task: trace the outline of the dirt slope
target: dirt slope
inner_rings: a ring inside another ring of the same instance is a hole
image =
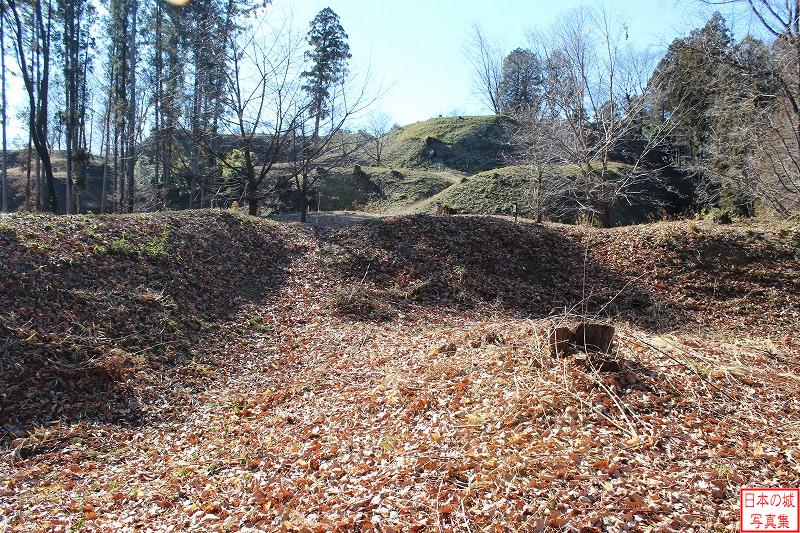
[[[174,215],[94,218],[0,217],[0,263],[4,281],[0,318],[7,347],[3,362],[4,396],[5,452],[0,468],[0,515],[11,530],[102,529],[301,531],[558,530],[577,531],[719,531],[736,527],[739,486],[797,484],[800,416],[798,230],[664,223],[606,231],[559,226],[524,225],[493,218],[419,216],[378,220],[322,231],[295,225],[276,225],[218,212],[187,212]],[[547,329],[561,320],[563,307],[581,309],[613,319],[618,329],[615,372],[598,372],[582,360],[550,357],[545,346]],[[125,351],[127,366],[110,358],[116,349]],[[116,399],[107,413],[100,408],[108,397]],[[158,342],[174,343],[173,351],[161,350]]]
[[[272,223],[239,217],[222,211],[187,214],[57,217],[42,215],[18,215],[0,217],[0,331],[6,342],[6,363],[0,372],[0,425],[5,429],[43,424],[55,418],[71,419],[92,416],[113,419],[137,419],[141,407],[128,386],[133,375],[170,367],[192,355],[195,346],[246,301],[267,299],[270,288],[281,282],[287,255],[281,229]]]
[[[662,331],[701,325],[715,330],[746,327],[760,334],[789,335],[800,321],[800,279],[797,229],[781,231],[756,227],[716,226],[704,223],[665,223],[604,230],[583,229],[572,226],[517,224],[500,218],[411,216],[382,219],[362,225],[349,226],[323,239],[323,251],[335,273],[352,282],[363,278],[365,287],[382,295],[380,299],[400,305],[409,299],[465,307],[486,306],[526,316],[540,317],[564,310],[614,317],[621,316],[643,326]]]

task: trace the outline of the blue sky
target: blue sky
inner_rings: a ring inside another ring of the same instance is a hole
[[[305,0],[301,1],[273,0],[273,15],[291,14],[295,28],[304,29],[316,13],[325,7],[331,7],[338,15],[350,39],[353,67],[363,69],[369,64],[388,90],[375,106],[389,113],[397,123],[405,124],[457,110],[461,114],[480,114],[486,112],[472,95],[469,70],[464,61],[462,45],[473,22],[479,22],[487,34],[501,38],[508,50],[525,45],[525,30],[547,27],[558,15],[581,5],[600,6],[599,2],[571,0],[548,1],[532,0],[394,0]],[[635,46],[663,51],[673,39],[704,23],[710,13],[708,8],[692,1],[660,0],[617,0],[604,3],[610,11],[622,15],[629,26],[629,36]],[[722,12],[729,18],[734,18],[731,13]]]

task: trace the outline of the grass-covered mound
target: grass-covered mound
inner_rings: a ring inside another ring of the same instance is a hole
[[[448,168],[471,173],[503,166],[514,150],[509,139],[514,121],[505,117],[492,115],[488,116],[445,117],[434,118],[408,125],[393,131],[389,136],[386,151],[386,160],[397,166],[433,168]]]
[[[347,167],[337,167],[323,171],[317,182],[318,192],[312,195],[310,207],[312,211],[320,207],[322,211],[366,211],[378,213],[402,212],[431,197],[444,190],[461,177],[453,172],[418,169],[378,167],[354,165]],[[275,191],[270,197],[265,207],[275,213],[295,212],[299,209],[296,193],[289,183],[286,188]]]
[[[518,165],[498,168],[463,177],[437,197],[437,201],[451,208],[458,213],[488,215],[512,215],[516,203],[520,217],[535,218],[538,186],[538,176],[532,167]],[[654,171],[652,176],[638,177],[632,180],[625,174],[631,171],[630,166],[612,161],[609,165],[609,177],[611,181],[629,180],[634,183],[622,192],[611,206],[611,220],[614,225],[633,224],[658,220],[666,215],[673,216],[680,214],[685,202],[679,189],[683,184],[674,182],[680,178],[667,178]],[[585,179],[574,165],[554,165],[547,166],[543,174],[541,187],[543,214],[546,220],[574,223],[581,216],[582,208],[569,190],[563,187],[564,180],[568,180],[578,191]],[[427,212],[433,212],[434,206],[430,205]]]
[[[439,196],[439,201],[459,213],[463,213],[487,215],[508,215],[513,213],[513,206],[517,203],[520,216],[529,217],[535,216],[534,207],[535,196],[534,187],[533,172],[528,168],[520,166],[510,166],[486,171],[462,179]]]
[[[357,170],[353,168],[343,169],[339,168],[331,170],[327,179],[321,183],[322,201],[322,210],[362,210],[382,213],[407,208],[446,189],[457,179],[456,175],[443,172],[409,169],[392,169],[384,167],[375,167],[361,166]]]

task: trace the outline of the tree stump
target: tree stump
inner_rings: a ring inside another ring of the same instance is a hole
[[[607,354],[611,352],[615,330],[613,326],[603,324],[589,323],[580,323],[575,330],[575,341],[579,349],[588,353],[596,353]]]
[[[570,355],[578,352],[606,354],[611,353],[615,328],[609,325],[593,323],[580,323],[573,329],[569,327],[556,327],[551,331],[549,341],[550,349],[552,356],[561,356]]]
[[[552,356],[564,356],[572,354],[575,348],[574,337],[574,332],[568,327],[557,327],[550,333],[550,351]]]

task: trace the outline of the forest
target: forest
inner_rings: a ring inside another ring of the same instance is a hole
[[[633,202],[646,207],[635,222],[710,213],[726,218],[764,214],[785,217],[798,214],[800,114],[800,51],[792,6],[744,5],[755,21],[755,34],[736,39],[722,15],[714,13],[706,24],[673,41],[662,55],[631,45],[625,21],[604,8],[579,8],[558,18],[548,27],[528,31],[527,42],[509,52],[476,23],[464,37],[463,60],[471,69],[475,93],[488,111],[507,120],[481,137],[494,145],[495,163],[476,168],[454,166],[433,156],[410,165],[403,129],[377,108],[384,90],[371,72],[353,72],[347,34],[335,11],[323,9],[304,30],[268,18],[269,3],[221,1],[174,3],[151,0],[96,2],[88,1],[3,2],[3,77],[21,78],[26,97],[16,112],[27,127],[25,147],[10,152],[4,140],[3,210],[109,213],[191,208],[247,206],[249,213],[305,212],[321,200],[332,170],[365,166],[467,171],[515,166],[525,193],[514,202],[533,218],[616,225],[615,207]],[[431,155],[442,140],[435,132],[422,138]],[[329,209],[347,209],[355,206],[334,202]]]
[[[597,1],[578,7],[508,0],[506,9],[474,1],[403,2],[206,0],[0,0],[3,111],[0,234],[0,531],[493,532],[706,532],[800,531],[800,35],[800,0]],[[652,47],[661,19],[694,21]],[[364,28],[378,35],[375,46],[393,58],[369,50]],[[647,16],[625,21],[641,3]]]

